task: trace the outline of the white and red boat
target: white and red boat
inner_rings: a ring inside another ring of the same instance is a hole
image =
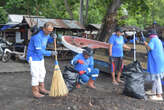
[[[82,53],[83,49],[81,48],[85,47],[89,47],[93,49],[100,48],[107,48],[105,49],[109,48],[109,44],[105,42],[102,42],[90,39],[80,37],[72,36],[62,36],[62,44],[69,49],[77,53]]]

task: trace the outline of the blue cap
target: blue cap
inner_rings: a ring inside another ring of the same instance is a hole
[[[122,34],[123,31],[121,27],[117,27],[115,30],[115,32],[121,32]]]
[[[84,48],[83,53],[84,54],[90,56],[94,55],[93,54],[93,50],[92,49],[88,47],[84,47],[83,50]]]
[[[153,35],[157,35],[157,33],[155,29],[152,29],[148,31],[148,36]]]

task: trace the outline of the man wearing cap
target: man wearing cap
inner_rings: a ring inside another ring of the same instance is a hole
[[[117,33],[112,34],[112,35],[109,39],[109,41],[108,41],[110,45],[109,46],[109,62],[111,67],[112,77],[112,83],[115,85],[119,85],[119,83],[123,83],[122,79],[121,81],[120,78],[123,67],[123,48],[125,48],[129,50],[131,50],[131,48],[124,43],[124,39],[122,35],[123,32],[121,28],[119,27],[117,27],[115,32]],[[118,72],[117,75],[117,80],[115,77],[115,73]]]
[[[78,54],[72,59],[71,64],[74,65],[74,68],[77,72],[78,70],[79,76],[79,81],[76,86],[78,88],[80,88],[80,82],[81,84],[86,83],[88,82],[88,86],[92,88],[97,88],[94,85],[94,83],[99,74],[99,69],[95,68],[94,67],[94,61],[92,56],[93,54],[93,50],[90,48],[86,47],[85,49],[84,47],[83,53]]]
[[[151,91],[146,92],[146,94],[151,95],[150,98],[152,100],[162,101],[163,99],[162,95],[163,91],[162,92],[161,78],[163,78],[164,76],[164,52],[161,40],[159,39],[155,30],[150,30],[148,35],[150,39],[149,43],[148,44],[145,40],[144,43],[145,45],[148,50],[148,55],[147,70],[150,74],[150,77],[153,82],[152,89]]]
[[[43,29],[38,31],[34,36],[33,34],[28,45],[27,56],[26,58],[30,65],[30,69],[32,78],[31,82],[32,88],[32,93],[34,97],[39,98],[44,96],[44,94],[49,94],[49,91],[45,89],[44,83],[44,79],[46,74],[46,72],[44,64],[44,56],[58,55],[56,51],[50,51],[46,50],[46,47],[47,43],[53,43],[53,42],[56,37],[53,33],[53,37],[50,37],[50,34],[53,30],[53,24],[50,22],[48,22],[44,24]]]

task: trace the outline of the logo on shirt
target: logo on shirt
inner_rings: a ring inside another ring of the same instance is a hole
[[[116,43],[119,44],[123,44],[123,41],[121,40],[118,41],[117,39]]]

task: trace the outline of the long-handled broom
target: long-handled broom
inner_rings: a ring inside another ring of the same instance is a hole
[[[57,54],[55,57],[55,64],[53,76],[51,85],[50,92],[49,96],[54,96],[52,97],[60,96],[64,96],[68,94],[68,89],[65,83],[60,69],[58,63],[57,58]],[[54,42],[55,52],[56,50],[56,40],[55,38]]]

